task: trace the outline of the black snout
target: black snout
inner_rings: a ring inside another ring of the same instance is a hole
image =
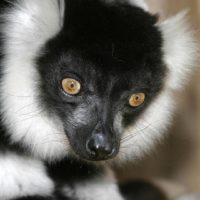
[[[115,150],[114,146],[110,140],[103,134],[101,133],[99,133],[94,135],[90,138],[89,138],[86,144],[86,148],[87,152],[92,159],[95,160],[105,160],[110,158],[115,154]]]

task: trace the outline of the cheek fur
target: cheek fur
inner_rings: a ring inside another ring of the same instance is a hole
[[[4,40],[3,47],[4,55],[2,63],[2,75],[0,87],[1,94],[0,101],[2,120],[5,126],[7,127],[11,143],[19,143],[28,149],[31,153],[44,159],[48,159],[52,160],[61,158],[66,154],[68,145],[64,133],[63,128],[57,116],[50,118],[43,108],[39,103],[38,96],[38,84],[40,83],[39,76],[34,62],[43,45],[51,38],[55,36],[62,28],[62,10],[60,13],[58,1],[50,0],[46,0],[42,1],[38,0],[30,1],[22,0],[13,4],[15,5],[4,15],[0,18],[5,22],[2,26],[1,34]]]
[[[172,115],[174,108],[173,95],[172,91],[164,89],[158,96],[142,114],[138,120],[132,125],[125,129],[122,137],[121,148],[123,154],[117,157],[121,160],[136,160],[142,157],[146,154],[148,154],[153,147],[155,143],[160,141],[164,136],[164,134],[171,121]],[[125,151],[125,156],[124,154]]]

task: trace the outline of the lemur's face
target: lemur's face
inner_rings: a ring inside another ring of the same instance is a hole
[[[4,55],[2,67],[2,76],[0,88],[1,94],[1,111],[3,122],[10,135],[10,143],[25,147],[30,150],[33,154],[49,160],[60,159],[68,155],[77,155],[80,159],[93,160],[106,160],[114,157],[121,158],[137,158],[149,151],[155,141],[162,137],[162,131],[169,122],[173,106],[172,90],[178,89],[182,83],[191,65],[195,59],[194,53],[195,47],[190,33],[186,30],[187,26],[184,21],[184,13],[161,24],[157,24],[156,18],[138,7],[122,3],[107,2],[102,0],[42,0],[20,0],[5,17],[6,24],[2,32],[4,39]],[[134,1],[140,5],[139,1]]]
[[[38,66],[41,77],[41,91],[42,101],[49,111],[58,115],[63,124],[66,135],[74,152],[82,158],[90,160],[102,160],[111,158],[117,155],[123,135],[125,129],[135,122],[141,114],[157,96],[162,87],[165,74],[165,68],[162,60],[162,52],[161,47],[162,41],[160,32],[154,27],[156,20],[136,7],[132,9],[128,6],[120,5],[122,7],[115,6],[105,7],[100,4],[98,5],[90,3],[87,9],[88,14],[71,9],[72,13],[65,25],[63,31],[46,45],[44,50],[45,54],[41,56],[38,62]],[[146,22],[141,24],[141,20],[146,20]],[[139,19],[135,18],[136,13]],[[90,19],[92,15],[94,19]]]

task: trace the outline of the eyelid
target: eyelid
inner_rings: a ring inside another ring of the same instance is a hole
[[[80,82],[82,86],[84,82],[82,78],[80,78],[80,75],[75,72],[67,71],[63,73],[61,77],[61,81],[62,80],[65,78],[69,78],[74,79]]]
[[[131,95],[139,93],[145,93],[146,97],[148,97],[149,89],[147,88],[142,88],[140,89],[136,89],[124,91],[120,96],[121,101],[122,100],[128,99],[132,96]]]

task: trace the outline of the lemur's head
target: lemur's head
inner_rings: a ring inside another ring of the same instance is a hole
[[[4,122],[9,132],[11,142],[21,144],[31,150],[33,154],[52,160],[61,158],[68,155],[74,155],[87,160],[103,160],[115,157],[136,158],[148,151],[156,140],[161,138],[163,130],[169,122],[173,106],[172,91],[180,88],[195,59],[195,45],[190,32],[184,20],[184,13],[180,14],[173,18],[159,24],[156,17],[149,14],[143,6],[143,1],[124,2],[107,1],[99,0],[68,0],[64,1],[46,0],[19,0],[16,6],[12,7],[5,18],[6,22],[3,30],[5,55],[3,61],[3,75],[1,85],[1,106]]]

